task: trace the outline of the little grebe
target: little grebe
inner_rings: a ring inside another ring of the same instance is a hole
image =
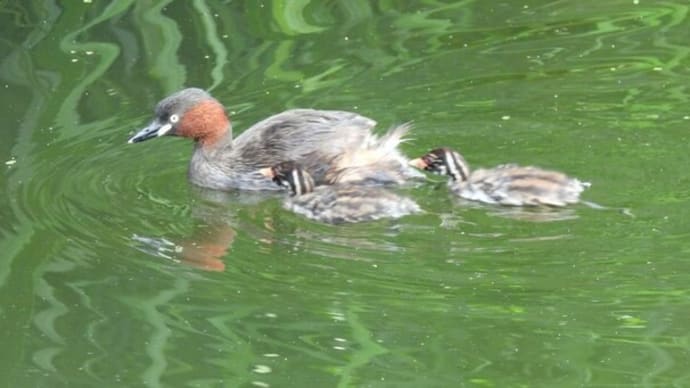
[[[400,196],[380,187],[365,186],[346,182],[323,186],[315,186],[312,177],[297,163],[288,161],[260,170],[261,174],[273,180],[278,186],[287,187],[291,194],[284,202],[285,208],[310,219],[331,224],[352,223],[376,220],[386,218],[397,218],[410,214],[422,212],[419,206],[411,199]]]
[[[492,204],[497,204],[513,206],[534,206],[538,205],[563,206],[578,202],[580,193],[591,184],[568,176],[560,172],[546,170],[531,166],[520,166],[513,164],[500,165],[491,169],[478,169],[471,172],[467,163],[459,153],[447,147],[432,150],[420,158],[412,160],[410,164],[418,168],[435,173],[448,175],[452,178],[449,184],[455,194],[466,199]]]
[[[387,170],[369,169],[370,176],[357,176],[358,180],[385,183],[397,183],[412,175],[406,159],[396,150],[407,128],[394,130],[380,139],[370,131],[377,124],[373,120],[352,112],[305,109],[293,109],[272,116],[254,125],[233,140],[231,123],[222,104],[205,91],[197,88],[189,88],[174,93],[158,103],[153,121],[129,139],[129,143],[136,143],[166,135],[186,137],[194,140],[195,144],[188,175],[191,182],[202,187],[221,190],[241,189],[246,190],[275,190],[279,188],[258,174],[258,170],[286,160],[295,160],[310,170],[318,183],[330,183],[338,179],[339,171],[347,167],[356,156],[368,152],[375,154],[379,152],[376,160]]]

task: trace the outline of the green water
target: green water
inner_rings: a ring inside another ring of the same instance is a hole
[[[486,1],[138,1],[0,1],[0,100],[3,138],[0,155],[0,387],[176,386],[207,387],[613,387],[690,387],[690,210],[688,128],[690,121],[690,3],[684,0]],[[381,131],[396,123],[414,121],[414,140],[402,146],[413,157],[439,144],[458,147],[474,167],[516,162],[559,169],[594,184],[583,196],[604,209],[581,205],[559,211],[510,209],[466,204],[451,198],[441,178],[406,190],[427,212],[396,221],[334,227],[316,224],[280,209],[280,197],[204,192],[188,185],[185,175],[192,144],[172,137],[129,146],[126,139],[149,120],[155,103],[170,92],[191,85],[206,87],[229,108],[237,132],[271,114],[296,106],[353,110],[378,120]]]

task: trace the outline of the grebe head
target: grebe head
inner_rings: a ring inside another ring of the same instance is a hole
[[[230,122],[223,106],[207,92],[198,88],[187,88],[171,95],[160,101],[155,108],[155,116],[151,123],[129,139],[128,143],[136,143],[162,136],[168,135],[192,138],[204,146],[214,144],[224,136],[230,129]]]
[[[299,195],[308,193],[313,191],[314,187],[314,181],[307,171],[304,170],[298,163],[291,161],[286,161],[267,168],[261,169],[260,173],[266,177],[271,179],[280,186],[287,187],[290,191],[291,195]]]
[[[464,181],[468,179],[470,173],[468,165],[464,159],[459,153],[448,147],[442,147],[431,150],[421,157],[410,161],[410,165],[437,174],[448,175],[454,180]]]

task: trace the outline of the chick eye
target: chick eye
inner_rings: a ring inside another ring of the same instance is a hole
[[[177,123],[179,120],[179,116],[176,114],[172,114],[169,118],[169,122],[175,124],[173,123]]]
[[[438,166],[442,164],[441,160],[439,158],[428,155],[423,158],[423,160],[427,166],[427,168],[437,167]]]

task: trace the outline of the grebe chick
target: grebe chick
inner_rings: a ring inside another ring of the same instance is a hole
[[[276,184],[287,188],[291,195],[285,199],[284,208],[313,220],[331,224],[352,223],[376,220],[386,218],[399,218],[406,215],[422,212],[420,208],[413,200],[398,195],[381,187],[364,186],[345,182],[331,185],[315,186],[312,177],[297,162],[287,161],[260,170],[261,174],[273,180]]]
[[[559,207],[578,202],[581,192],[591,184],[569,177],[561,172],[546,170],[532,166],[520,166],[513,164],[500,165],[494,168],[470,171],[469,166],[465,160],[458,152],[446,147],[432,150],[420,158],[412,160],[410,164],[418,168],[438,174],[444,174],[450,176],[449,185],[453,193],[465,199],[487,203],[514,206],[532,206],[545,205]]]

